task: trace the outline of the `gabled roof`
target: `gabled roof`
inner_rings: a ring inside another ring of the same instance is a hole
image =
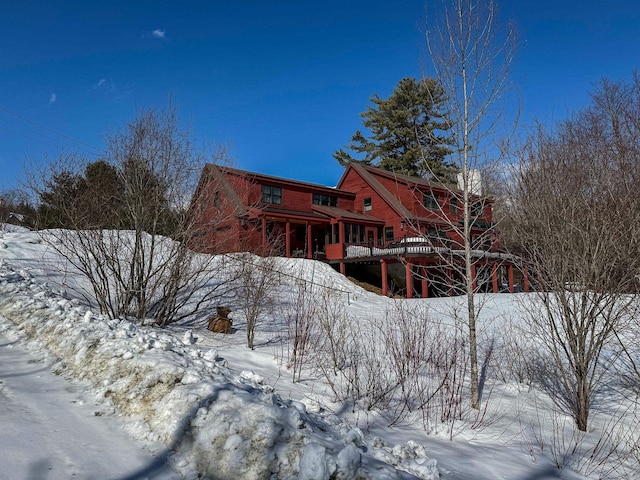
[[[381,184],[367,168],[357,163],[351,162],[347,167],[337,186],[340,186],[346,178],[350,169],[356,171],[358,175],[362,177],[365,182],[399,215],[405,218],[410,218],[414,215]]]
[[[348,166],[338,184],[339,187],[346,178],[350,169],[354,170],[400,217],[415,220],[422,223],[443,224],[449,224],[447,220],[430,217],[419,217],[411,212],[385,187],[380,182],[376,177],[377,175],[382,176],[399,181],[407,185],[416,185],[427,186],[431,188],[436,188],[445,189],[440,184],[416,177],[412,177],[405,175],[400,175],[377,168],[365,166],[358,163],[352,162]]]
[[[374,175],[385,177],[394,181],[408,185],[413,185],[425,187],[432,189],[436,189],[450,191],[459,192],[459,190],[455,184],[448,184],[419,177],[415,177],[399,173],[397,173],[378,168],[367,166],[360,166],[364,169]]]
[[[296,186],[311,190],[343,195],[352,197],[356,195],[352,192],[322,185],[279,177],[249,171],[209,164],[208,166],[217,168],[221,172],[251,179],[252,181],[259,182],[263,181],[285,185]]]

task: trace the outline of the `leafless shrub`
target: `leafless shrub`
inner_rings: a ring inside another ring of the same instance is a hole
[[[628,478],[635,473],[640,465],[637,458],[640,439],[637,429],[637,419],[634,413],[620,409],[611,416],[609,421],[599,429],[597,439],[581,452],[580,457],[575,460],[574,468],[587,476],[592,476],[596,475],[600,478]],[[631,417],[632,421],[628,422]]]
[[[313,285],[300,279],[296,284],[293,292],[289,311],[285,314],[287,318],[288,340],[288,366],[292,371],[292,377],[294,382],[300,381],[302,377],[302,373],[308,358],[313,350],[317,330],[317,326],[315,317],[317,309],[314,296],[312,294]]]
[[[500,345],[498,349],[498,359],[496,362],[496,371],[500,380],[504,382],[509,382],[514,381],[528,387],[532,386],[536,378],[535,360],[538,354],[538,348],[531,342],[531,336],[526,333],[526,329],[514,324],[514,323],[507,320],[501,330],[501,338]]]
[[[316,356],[314,361],[324,378],[328,380],[334,389],[333,380],[340,370],[344,369],[347,359],[347,350],[349,346],[351,322],[356,321],[347,314],[346,305],[341,293],[328,288],[322,288],[318,296],[319,300],[317,304],[317,318],[320,334],[315,350]]]
[[[319,320],[322,341],[315,344],[317,349],[314,353],[314,368],[325,378],[337,401],[351,403],[354,409],[358,407],[366,411],[377,410],[391,426],[410,421],[421,421],[426,431],[438,431],[444,428],[452,437],[459,420],[477,420],[478,412],[464,403],[468,370],[464,339],[451,330],[448,325],[432,321],[427,311],[411,308],[399,302],[381,318],[349,318],[341,308],[318,306]],[[327,295],[319,305],[336,305],[327,301],[333,296]]]
[[[40,201],[39,220],[49,227],[62,227],[43,232],[43,241],[91,284],[91,292],[72,284],[66,288],[77,288],[82,296],[99,307],[102,313],[114,318],[133,318],[140,322],[150,319],[162,326],[181,320],[199,318],[216,305],[213,301],[225,288],[228,278],[223,260],[195,253],[187,247],[193,234],[193,225],[186,221],[189,199],[195,188],[203,163],[202,155],[193,147],[188,132],[180,128],[175,107],[160,111],[143,111],[120,132],[109,135],[104,159],[90,164],[85,158],[73,154],[60,156],[45,173],[32,172],[30,186]]]
[[[359,330],[353,329],[350,334],[349,349],[347,353],[348,359],[344,368],[340,371],[346,390],[341,399],[353,401],[354,408],[357,404],[366,411],[377,410],[384,414],[394,412],[390,408],[394,399],[393,394],[398,387],[399,381],[390,367],[391,361],[389,354],[380,341],[378,328]]]
[[[630,478],[629,475],[637,471],[637,459],[633,457],[638,447],[638,434],[633,422],[628,423],[626,418],[629,412],[616,411],[605,424],[588,433],[580,431],[576,426],[573,419],[556,410],[542,407],[537,409],[536,420],[523,430],[532,460],[536,461],[542,455],[548,456],[553,462],[556,468],[561,471],[568,467],[589,477],[606,478]]]
[[[640,110],[640,80],[636,77],[633,84],[614,84],[604,80],[593,96],[593,105],[549,131],[541,128],[532,135],[522,152],[522,161],[513,177],[510,211],[511,244],[518,246],[517,252],[535,273],[540,283],[537,302],[527,309],[528,320],[553,365],[556,380],[551,391],[574,416],[579,429],[586,432],[593,395],[603,385],[603,374],[611,365],[617,334],[625,330],[638,308],[640,257],[640,200],[636,192],[640,186],[640,126],[637,121]]]
[[[280,276],[276,271],[276,257],[262,257],[246,253],[230,255],[234,266],[239,285],[236,291],[236,298],[244,312],[246,323],[247,347],[253,350],[254,346],[255,332],[260,316],[271,311],[275,308],[274,298],[280,283]]]
[[[614,332],[615,338],[615,350],[619,352],[619,358],[615,365],[615,373],[614,377],[617,382],[617,386],[632,392],[637,398],[640,393],[640,348],[637,343],[636,339],[640,333],[640,324],[635,316],[629,322],[624,330]]]

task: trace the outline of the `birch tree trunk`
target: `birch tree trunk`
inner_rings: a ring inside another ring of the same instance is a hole
[[[472,407],[478,409],[480,404],[477,339],[477,325],[478,307],[474,282],[474,263],[471,232],[474,219],[471,211],[475,196],[472,174],[491,162],[499,160],[499,152],[494,135],[505,111],[502,101],[507,90],[509,73],[516,45],[514,31],[508,25],[503,29],[497,20],[495,3],[491,0],[442,0],[432,11],[427,13],[427,44],[436,75],[449,96],[447,103],[456,150],[451,159],[458,169],[461,178],[463,221],[461,230],[457,225],[450,226],[454,230],[458,229],[463,239],[464,261],[463,273],[467,305]]]

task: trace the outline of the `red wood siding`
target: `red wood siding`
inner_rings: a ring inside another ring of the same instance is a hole
[[[400,229],[401,223],[406,220],[394,210],[383,197],[376,192],[355,170],[349,168],[340,185],[340,189],[351,191],[356,194],[354,203],[356,211],[364,214],[384,221],[385,227],[393,227],[394,231],[394,237],[400,237],[409,232],[408,225],[405,225],[406,231]],[[364,212],[363,208],[365,198],[371,198],[371,211]]]
[[[250,201],[255,205],[266,205],[262,201],[262,185],[267,185],[282,188],[282,204],[268,204],[281,209],[311,213],[313,204],[313,194],[315,193],[337,197],[337,206],[342,209],[353,210],[353,196],[336,190],[316,188],[302,184],[296,185],[289,182],[280,182],[274,179],[257,177],[251,185]]]
[[[371,169],[361,175],[359,169],[348,167],[337,189],[231,169],[220,169],[203,176],[191,205],[191,219],[198,227],[197,234],[193,236],[192,244],[197,250],[212,253],[249,250],[259,252],[263,247],[262,216],[266,216],[270,231],[282,231],[282,239],[288,222],[290,234],[287,241],[291,252],[298,250],[310,255],[324,246],[327,259],[336,260],[343,258],[344,240],[343,223],[361,224],[366,222],[339,215],[323,218],[313,207],[313,193],[337,197],[339,209],[357,213],[384,222],[381,238],[375,224],[366,225],[365,239],[384,240],[384,227],[393,227],[393,238],[423,234],[428,226],[443,228],[454,242],[461,242],[461,238],[446,225],[442,225],[442,220],[460,225],[462,210],[460,200],[457,214],[451,214],[449,204],[452,193],[442,188],[432,188],[439,198],[440,210],[433,210],[423,207],[423,193],[429,187],[395,179]],[[281,204],[262,203],[262,185],[281,188]],[[339,244],[325,243],[324,231],[334,222],[341,222],[341,236]],[[485,198],[484,221],[491,222],[491,201]],[[367,184],[371,175],[384,189],[379,192],[373,188],[377,183]],[[364,212],[364,198],[371,198],[371,209]],[[473,236],[478,235],[484,229],[473,228]],[[223,177],[226,186],[216,184]],[[421,218],[421,225],[417,225],[415,218]],[[266,207],[270,207],[269,211],[262,211]],[[395,205],[396,200],[400,202],[400,206]],[[388,201],[389,194],[394,198]]]

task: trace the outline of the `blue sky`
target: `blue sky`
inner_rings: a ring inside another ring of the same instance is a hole
[[[361,123],[359,115],[375,92],[385,98],[403,76],[422,76],[430,67],[424,39],[425,2],[421,0],[371,1],[215,1],[36,1],[0,2],[0,190],[13,187],[21,177],[25,160],[38,163],[64,150],[79,151],[95,157],[104,146],[104,135],[123,126],[141,108],[166,106],[168,95],[172,95],[184,121],[191,126],[196,141],[203,144],[225,143],[238,168],[335,186],[342,170],[330,154],[347,143]],[[513,80],[523,103],[521,125],[562,119],[588,102],[588,92],[599,79],[626,80],[640,65],[640,2],[629,0],[592,1],[588,0],[504,0],[501,5],[502,19],[512,19],[517,25],[522,46],[514,66]]]

